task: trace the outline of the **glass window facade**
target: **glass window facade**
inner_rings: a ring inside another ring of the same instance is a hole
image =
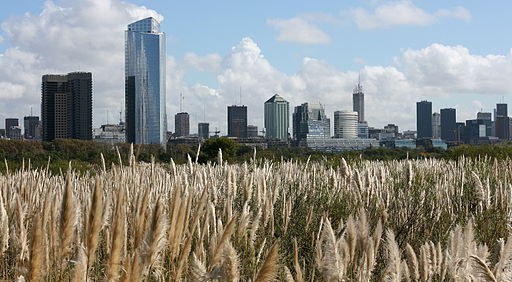
[[[125,96],[126,118],[126,141],[130,143],[143,144],[160,144],[165,145],[166,141],[167,126],[166,105],[166,84],[165,79],[166,73],[165,38],[165,34],[161,32],[159,23],[153,18],[147,18],[128,25],[125,37]]]

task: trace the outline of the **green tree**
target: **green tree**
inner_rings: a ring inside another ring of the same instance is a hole
[[[211,161],[216,161],[218,154],[220,148],[222,150],[223,160],[231,162],[235,160],[238,148],[238,144],[234,140],[226,138],[215,138],[213,139],[209,139],[205,141],[201,149],[202,154],[200,159],[202,162]]]

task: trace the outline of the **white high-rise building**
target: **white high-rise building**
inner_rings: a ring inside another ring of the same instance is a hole
[[[432,132],[433,136],[431,136],[435,139],[440,139],[441,137],[441,114],[436,112],[432,114]]]
[[[358,138],[358,113],[351,111],[335,111],[334,114],[334,132],[335,138]]]

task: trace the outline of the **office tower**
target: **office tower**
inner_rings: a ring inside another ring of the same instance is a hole
[[[352,139],[358,137],[358,113],[351,111],[334,111],[334,138],[348,138]]]
[[[386,133],[390,133],[393,134],[393,138],[394,137],[398,136],[399,133],[399,129],[398,125],[392,124],[386,124],[388,125],[384,126],[384,130]]]
[[[353,91],[353,111],[358,113],[358,122],[364,122],[365,120],[364,99],[364,95],[362,86],[360,82],[359,80],[359,82]]]
[[[199,139],[200,139],[204,140],[209,139],[209,123],[198,123],[198,135]]]
[[[5,123],[6,137],[12,139],[16,139],[12,137],[17,137],[15,136],[16,134],[15,129],[19,127],[19,119],[15,118],[6,118],[5,121]]]
[[[189,114],[185,112],[182,112],[175,115],[175,136],[178,137],[182,136],[186,136],[190,134],[189,125]]]
[[[289,102],[277,94],[276,94],[264,103],[264,113],[265,135],[266,138],[273,139],[288,140],[289,122]]]
[[[417,139],[426,138],[433,138],[432,129],[432,103],[428,101],[422,101],[416,103],[417,109]]]
[[[510,136],[510,119],[508,116],[507,108],[507,104],[502,103],[498,103],[496,108],[495,121],[495,136],[502,140],[508,140]]]
[[[478,112],[477,115],[477,119],[480,120],[492,120],[492,114],[489,112]]]
[[[234,105],[232,106],[228,106],[228,136],[231,137],[243,138],[247,138],[247,106],[238,106]]]
[[[125,36],[125,92],[126,140],[128,143],[145,144],[160,144],[165,145],[166,141],[167,126],[166,105],[166,65],[165,34],[160,31],[160,23],[155,19],[150,17],[139,21],[129,24]]]
[[[453,108],[446,108],[440,110],[441,116],[441,139],[448,142],[455,142],[456,140],[456,110]]]
[[[92,74],[89,72],[76,72],[65,75],[57,75],[51,74],[42,76],[42,104],[41,113],[43,133],[43,141],[51,141],[57,138],[89,140],[92,140]]]
[[[441,114],[436,112],[432,114],[432,137],[435,139],[440,139],[441,137]]]
[[[326,117],[324,108],[321,104],[307,103],[302,104],[302,105],[295,107],[293,115],[293,135],[295,140],[299,142],[308,138],[330,138],[330,120]]]
[[[0,129],[0,138],[6,138],[6,130],[4,129]]]
[[[39,124],[39,117],[37,116],[28,116],[24,117],[24,139],[38,139],[36,131]]]
[[[258,137],[258,127],[254,125],[248,125],[247,128],[247,137],[250,138]]]
[[[466,120],[466,124],[464,128],[464,142],[468,144],[478,144],[485,140],[484,138],[489,136],[491,124],[491,120],[476,119],[472,120]]]

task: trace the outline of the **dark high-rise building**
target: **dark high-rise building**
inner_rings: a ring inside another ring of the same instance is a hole
[[[248,125],[247,128],[247,137],[250,138],[258,137],[258,127],[254,125]]]
[[[18,135],[16,130],[19,126],[19,119],[17,118],[6,118],[5,121],[5,123],[6,137],[12,139],[19,139],[17,135]]]
[[[455,142],[457,138],[456,137],[456,132],[457,128],[456,123],[456,110],[453,108],[446,108],[440,110],[441,118],[441,139],[445,141],[451,142]]]
[[[422,101],[416,103],[417,107],[417,139],[426,138],[433,138],[432,129],[432,103],[428,101]]]
[[[190,134],[189,125],[189,114],[185,112],[182,112],[175,115],[175,136],[179,137],[182,136],[186,136]]]
[[[36,131],[39,124],[39,117],[37,116],[27,116],[25,117],[24,118],[24,139],[37,139],[37,136]]]
[[[42,103],[41,114],[42,112],[43,141],[51,141],[57,138],[89,140],[92,140],[92,74],[89,72],[75,72],[64,75],[44,75],[42,79]]]
[[[510,137],[510,118],[508,117],[507,104],[502,103],[498,103],[496,108],[495,121],[495,136],[502,140],[508,140]]]
[[[204,140],[209,139],[209,123],[198,123],[198,135],[199,139],[200,139]]]
[[[489,112],[478,112],[477,115],[477,119],[482,120],[492,120],[492,114]]]
[[[364,97],[363,89],[361,83],[359,82],[357,86],[354,88],[353,93],[353,111],[358,113],[358,122],[361,123],[365,121]]]
[[[228,106],[228,136],[231,137],[243,138],[247,138],[247,106],[238,106],[234,105],[232,106]]]

